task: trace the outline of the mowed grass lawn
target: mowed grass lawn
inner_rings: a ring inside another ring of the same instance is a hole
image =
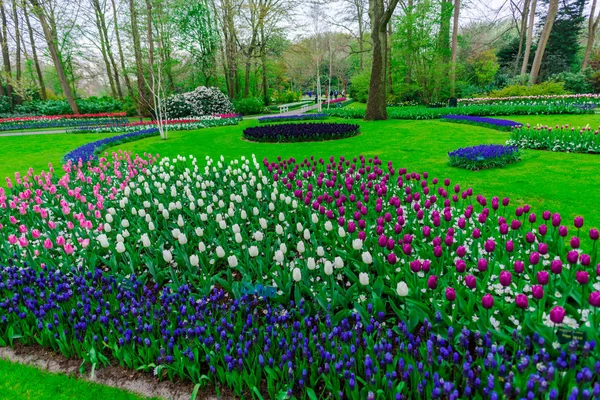
[[[447,165],[447,153],[455,148],[491,143],[504,144],[510,134],[481,127],[430,120],[425,121],[399,120],[368,122],[353,120],[330,119],[329,121],[358,123],[361,127],[361,134],[353,138],[337,141],[293,144],[262,144],[243,141],[241,135],[244,128],[258,124],[257,120],[247,120],[236,126],[213,128],[194,131],[170,132],[167,142],[155,137],[121,145],[114,148],[141,153],[148,152],[162,156],[195,155],[203,161],[206,155],[217,159],[221,154],[228,160],[254,154],[260,161],[265,157],[273,161],[277,156],[301,158],[312,156],[326,158],[343,155],[347,158],[362,155],[369,157],[377,155],[385,162],[391,160],[396,168],[404,167],[411,171],[426,172],[441,179],[450,178],[453,184],[461,184],[461,191],[472,186],[474,193],[488,196],[510,197],[512,206],[530,204],[538,214],[545,210],[562,213],[564,224],[571,227],[574,216],[583,215],[586,221],[585,228],[600,227],[600,155],[572,154],[525,150],[521,162],[504,168],[475,172],[452,168]],[[66,152],[86,142],[97,139],[99,135],[61,135],[10,137],[0,138],[0,177],[11,175],[16,171],[25,172],[31,166],[37,171],[47,168],[48,161],[56,166]],[[600,115],[585,115],[526,116],[500,117],[526,123],[590,125],[594,127],[600,126]]]

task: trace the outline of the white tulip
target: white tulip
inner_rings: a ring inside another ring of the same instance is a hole
[[[103,248],[107,248],[109,245],[109,243],[106,235],[104,234],[100,234],[96,239],[98,240],[100,244]]]
[[[310,236],[310,231],[308,229],[304,229],[303,236],[305,240],[309,240],[311,235]]]
[[[180,230],[176,228],[177,229],[173,229],[171,233],[172,233],[173,238],[177,240],[180,235],[181,235],[181,231]]]
[[[260,218],[259,221],[259,223],[262,229],[267,229],[268,223],[267,225],[267,220],[263,218]]]
[[[106,217],[105,218],[107,223],[111,223],[113,222],[113,218],[111,214],[106,214]]]
[[[130,225],[128,220],[127,219],[123,219],[121,223],[122,227],[124,228],[128,228]]]
[[[294,268],[292,274],[294,281],[297,282],[301,281],[302,277],[301,270],[298,268]]]
[[[169,217],[169,211],[165,209],[165,210],[162,211],[162,216],[166,219],[170,218]]]
[[[370,264],[373,262],[371,254],[367,251],[362,253],[362,261],[366,264]]]
[[[104,231],[108,233],[111,232],[112,229],[109,223],[105,223],[103,226]]]
[[[236,243],[240,244],[241,242],[242,244],[243,239],[240,233],[235,233],[234,238]]]
[[[281,243],[280,245],[280,249],[284,254],[287,253],[287,247],[285,243]]]
[[[319,246],[318,248],[317,246],[317,254],[319,257],[323,257],[324,255],[324,251],[323,247]]]
[[[109,214],[114,215],[116,214],[116,209],[112,207],[111,207],[107,210]]]
[[[300,241],[297,245],[297,251],[301,254],[305,252],[305,247],[304,242]]]
[[[257,230],[254,234],[254,239],[258,241],[262,241],[264,237],[264,234],[262,232],[258,231]]]
[[[313,213],[311,217],[312,221],[314,224],[318,223],[319,219],[317,214]]]
[[[344,263],[340,256],[336,257],[335,257],[334,261],[334,265],[336,269],[339,269],[344,267]]]
[[[122,236],[125,238],[129,237],[130,235],[129,231],[126,229],[125,228],[122,232]]]
[[[352,241],[352,246],[354,250],[361,250],[363,246],[363,242],[361,239],[357,238]]]
[[[397,284],[396,291],[399,296],[404,297],[408,295],[408,287],[406,283],[402,281]]]
[[[247,214],[245,210],[243,210],[240,212],[240,216],[243,220],[247,219]]]
[[[281,225],[277,224],[275,230],[277,235],[282,235],[283,233],[283,229]]]
[[[182,245],[188,244],[187,243],[187,238],[185,234],[180,234],[178,238],[178,242]]]
[[[219,222],[219,226],[221,229],[225,229],[227,228],[227,224],[226,221],[222,220],[220,221]]]
[[[254,207],[253,210],[253,215],[258,216],[259,214],[259,209],[256,207]]]
[[[195,230],[196,235],[199,237],[203,236],[204,230],[202,228],[198,227]]]
[[[199,242],[198,248],[201,253],[205,251],[206,249],[206,247],[204,243],[203,242]]]
[[[238,261],[236,256],[234,255],[232,255],[228,257],[228,263],[231,268],[234,268],[238,266]]]
[[[117,234],[116,239],[117,242],[122,242],[120,243],[124,242],[124,238],[121,234]]]
[[[359,275],[359,281],[361,285],[365,286],[369,284],[369,277],[367,273],[361,272]]]
[[[145,247],[150,247],[151,243],[151,242],[147,234],[143,234],[141,237],[142,245]]]
[[[280,222],[283,222],[285,220],[285,216],[283,212],[280,212],[278,217]]]
[[[144,217],[147,215],[145,210],[144,209],[140,209],[138,212],[139,217],[145,218]]]
[[[307,260],[307,266],[309,270],[314,270],[316,267],[315,259],[313,257],[309,257]]]
[[[146,214],[145,219],[146,222],[149,223],[153,220],[152,219],[150,215],[148,214]]]
[[[239,224],[234,224],[232,227],[232,231],[235,233],[240,233],[240,228]]]
[[[346,236],[346,233],[343,227],[340,226],[338,229],[338,235],[342,238]]]
[[[284,259],[284,255],[282,251],[281,250],[277,250],[274,255],[274,260],[279,263],[283,263]]]
[[[333,225],[332,225],[331,221],[326,221],[324,225],[325,228],[328,232],[332,230],[333,229]]]
[[[258,256],[259,252],[258,247],[256,246],[250,246],[248,250],[249,254],[252,257],[254,257]]]
[[[155,226],[151,220],[149,223],[148,221],[148,229],[149,231],[153,231],[155,230]]]
[[[179,227],[182,227],[186,224],[185,223],[181,215],[179,215],[177,223]]]
[[[190,263],[193,267],[197,267],[199,264],[199,257],[197,255],[193,254],[194,255],[191,255],[189,259],[190,261]]]
[[[200,213],[200,217],[201,221],[206,222],[208,218],[207,214],[206,213],[202,213],[201,215]]]
[[[303,227],[301,223],[299,222],[298,221],[296,228],[298,232],[302,232],[303,231]]]
[[[329,276],[333,274],[333,264],[329,261],[325,261],[324,268],[325,274]]]
[[[173,257],[171,251],[167,250],[163,250],[163,260],[164,258],[165,262],[170,263],[173,259]]]
[[[260,190],[256,192],[256,197],[258,200],[262,199],[262,193]]]

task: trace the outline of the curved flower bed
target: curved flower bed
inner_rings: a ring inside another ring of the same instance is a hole
[[[224,116],[205,116],[196,118],[180,119],[172,119],[164,122],[165,125],[168,125],[169,130],[177,131],[186,130],[193,130],[211,127],[233,125],[237,125],[242,119],[240,115],[232,114],[228,114]],[[77,127],[71,130],[72,133],[104,133],[109,132],[113,133],[128,132],[134,132],[140,130],[143,126],[147,129],[153,128],[157,128],[157,121],[143,121],[141,122],[129,122],[121,124],[117,123],[111,124],[88,124],[84,126]]]
[[[359,126],[354,124],[326,123],[300,123],[296,124],[285,124],[261,126],[246,128],[243,132],[243,137],[248,140],[258,142],[282,143],[283,142],[302,142],[321,141],[343,139],[358,135],[359,131]]]
[[[485,127],[502,131],[510,131],[523,125],[521,123],[509,120],[498,119],[475,116],[457,115],[447,115],[442,117],[441,116],[442,121],[448,122],[461,123]]]
[[[97,159],[97,154],[104,149],[111,146],[114,146],[121,143],[125,143],[142,139],[152,136],[156,136],[159,132],[157,128],[148,129],[111,137],[88,143],[73,150],[66,154],[64,158],[65,162],[77,162],[80,160],[85,161]]]
[[[448,153],[450,166],[462,168],[474,171],[493,168],[502,167],[509,164],[514,163],[520,160],[520,155],[518,147],[512,146],[507,146],[491,144],[492,145],[481,145],[458,149]]]
[[[283,122],[292,121],[315,120],[323,120],[329,117],[327,114],[321,113],[314,114],[307,114],[293,115],[273,116],[269,116],[257,118],[259,123],[266,123]]]
[[[512,131],[507,144],[521,148],[528,149],[546,150],[558,152],[589,153],[600,154],[600,140],[599,129],[593,130],[589,125],[576,128],[568,124],[554,127],[542,125],[532,126],[528,123],[526,126]]]
[[[600,321],[600,267],[598,263],[598,229],[585,229],[583,217],[565,225],[560,215],[524,206],[510,212],[508,199],[486,198],[451,182],[386,164],[378,158],[274,159],[207,160],[204,167],[194,158],[157,159],[150,155],[134,158],[125,151],[94,162],[67,162],[62,177],[53,171],[16,177],[9,194],[0,187],[0,266],[0,346],[16,340],[40,343],[98,367],[113,358],[128,367],[152,370],[160,377],[184,377],[198,383],[209,381],[232,388],[241,397],[264,391],[270,398],[287,395],[302,398],[376,398],[376,392],[387,398],[501,398],[526,397],[565,398],[573,393],[600,393],[597,325]]]

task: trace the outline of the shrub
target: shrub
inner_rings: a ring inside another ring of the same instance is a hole
[[[332,140],[341,139],[356,136],[359,131],[359,126],[354,124],[324,123],[300,123],[296,124],[283,124],[252,127],[244,130],[243,137],[248,140],[258,142],[269,142],[273,143],[290,142],[306,142]]]
[[[568,72],[563,72],[551,76],[550,79],[554,81],[564,83],[564,87],[566,91],[574,93],[593,93],[593,88],[589,81],[587,76],[583,73],[579,72],[574,73]]]
[[[520,156],[518,147],[490,144],[492,145],[481,145],[464,148],[460,148],[454,151],[448,153],[450,166],[462,168],[474,171],[493,168],[500,167],[519,161]]]
[[[10,112],[10,104],[9,97],[7,96],[0,96],[0,113],[6,113]]]
[[[245,115],[259,114],[264,112],[265,108],[262,99],[254,97],[250,98],[246,98],[234,101],[233,105],[235,112],[240,114]]]
[[[196,117],[215,114],[225,114],[234,112],[233,105],[227,96],[221,92],[217,87],[209,87],[201,86],[192,91],[181,94],[175,94],[166,99],[166,106],[168,118],[177,118]]]
[[[365,69],[362,73],[356,75],[352,78],[350,83],[349,90],[350,97],[354,98],[357,101],[363,103],[367,102],[370,80],[370,72]]]
[[[273,95],[273,96],[276,102],[279,103],[290,103],[300,101],[302,96],[301,92],[297,91],[296,91],[286,90],[288,91],[276,92]]]
[[[491,91],[489,95],[491,97],[501,97],[524,96],[558,95],[565,94],[566,92],[564,82],[557,82],[547,81],[540,84],[530,86],[522,85],[516,85],[508,86],[500,90]]]

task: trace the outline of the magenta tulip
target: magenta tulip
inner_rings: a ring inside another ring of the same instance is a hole
[[[580,248],[579,247],[580,245],[580,241],[578,237],[575,236],[571,238],[570,242],[570,246],[574,249]]]
[[[549,280],[549,275],[547,271],[539,271],[537,274],[537,280],[540,285],[544,285],[548,284]]]
[[[494,252],[495,248],[495,242],[496,241],[489,239],[485,242],[484,246],[484,250],[485,248],[486,252],[490,253]]]
[[[465,283],[468,288],[473,289],[476,287],[476,277],[472,275],[469,275],[465,277]]]
[[[597,228],[592,228],[589,233],[590,239],[595,241],[599,239],[600,237],[600,233]]]
[[[563,321],[566,313],[564,308],[560,306],[556,306],[551,310],[550,314],[550,318],[553,323],[557,324],[561,324]]]
[[[580,261],[583,266],[589,266],[591,262],[591,258],[589,255],[584,253],[580,255]]]
[[[526,295],[524,294],[517,294],[515,298],[515,302],[518,308],[525,309],[528,307],[528,299]]]
[[[588,300],[590,305],[597,308],[600,307],[600,292],[598,291],[590,293]]]
[[[478,261],[477,267],[479,271],[483,272],[487,270],[488,266],[487,260],[483,258],[480,258]]]
[[[584,285],[588,283],[589,281],[589,276],[588,272],[584,271],[577,271],[576,274],[576,279],[579,284]]]
[[[494,304],[494,300],[493,296],[488,293],[489,294],[484,295],[482,299],[482,305],[485,309],[489,309],[488,310],[492,308]]]
[[[579,254],[577,251],[573,250],[567,253],[567,259],[568,263],[572,264],[576,264],[578,260],[579,256]]]
[[[511,285],[512,280],[512,276],[510,272],[505,270],[504,270],[500,272],[500,275],[499,280],[502,286],[507,287]]]
[[[454,288],[448,287],[447,286],[445,293],[446,297],[448,301],[454,301],[456,298],[456,292]]]
[[[530,264],[535,265],[537,265],[539,262],[540,258],[540,254],[536,252],[532,252],[529,258]]]
[[[432,290],[436,289],[438,284],[438,277],[434,275],[433,275],[429,277],[427,283],[428,288]]]
[[[534,285],[533,287],[532,285],[532,296],[536,299],[542,299],[544,296],[544,291],[543,286],[538,285]]]
[[[575,216],[574,223],[575,227],[579,229],[583,227],[584,222],[583,218],[581,216],[577,216],[576,218]]]
[[[512,240],[508,240],[506,243],[506,251],[509,252],[513,252],[514,250],[514,242]]]
[[[562,273],[563,266],[562,261],[557,259],[558,260],[553,260],[551,263],[551,268],[550,268],[552,273],[557,275]]]
[[[458,260],[457,260],[455,264],[456,266],[456,271],[460,273],[461,273],[465,272],[466,268],[466,263],[464,260],[460,259]]]
[[[518,260],[514,262],[514,269],[517,274],[523,273],[524,269],[524,264],[522,261]]]

